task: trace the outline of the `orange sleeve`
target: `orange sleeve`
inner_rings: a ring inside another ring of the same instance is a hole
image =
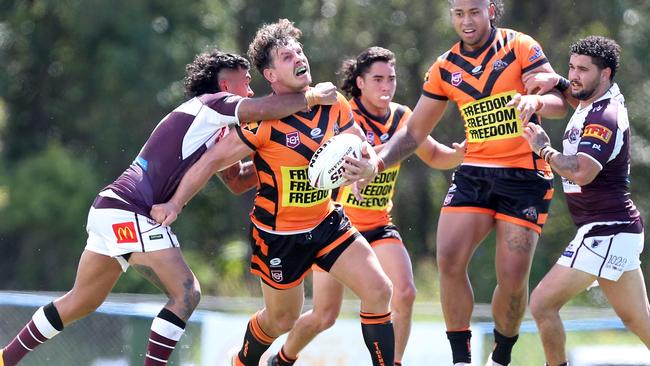
[[[265,144],[269,140],[270,132],[269,134],[271,121],[264,122],[251,122],[243,126],[236,126],[236,131],[241,140],[253,150],[257,150],[257,149]]]
[[[516,44],[517,59],[519,62],[523,73],[530,71],[544,64],[548,63],[548,60],[545,55],[542,48],[538,42],[526,34],[520,33],[517,37]]]
[[[337,92],[337,98],[340,110],[340,120],[339,122],[340,126],[340,130],[343,131],[353,126],[355,121],[351,106],[347,100],[342,94]]]
[[[422,95],[435,99],[440,100],[448,100],[448,96],[446,94],[443,89],[443,84],[444,82],[441,77],[440,68],[440,64],[444,55],[437,59],[429,69],[425,75]]]

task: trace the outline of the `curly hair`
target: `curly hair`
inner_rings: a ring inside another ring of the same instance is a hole
[[[503,5],[503,0],[489,0],[489,3],[494,5],[495,9],[495,15],[494,19],[491,19],[490,22],[492,26],[497,26],[499,23],[505,12],[504,3]],[[454,6],[453,5],[454,0],[448,0],[450,6]]]
[[[186,75],[184,79],[185,93],[189,98],[208,93],[215,93],[220,91],[219,84],[219,74],[222,69],[227,69],[234,70],[241,69],[250,70],[250,64],[248,60],[241,56],[236,54],[226,53],[216,49],[197,55],[193,62],[186,66]]]
[[[344,60],[338,74],[342,75],[341,86],[341,90],[345,92],[348,96],[358,97],[361,96],[361,91],[358,87],[356,81],[356,77],[365,75],[375,62],[386,62],[393,66],[395,65],[395,56],[393,52],[385,48],[374,46],[365,50],[356,57],[356,59],[350,59]]]
[[[287,19],[280,19],[275,23],[269,24],[265,24],[259,29],[250,45],[247,53],[253,64],[260,73],[265,69],[271,66],[272,58],[271,51],[277,47],[285,46],[293,41],[297,42],[303,33],[293,25],[295,24]]]
[[[613,80],[618,68],[620,65],[620,56],[621,48],[614,40],[601,36],[590,36],[579,40],[570,46],[570,50],[571,54],[583,55],[590,56],[594,64],[598,66],[601,70],[607,67],[611,69],[610,81]]]

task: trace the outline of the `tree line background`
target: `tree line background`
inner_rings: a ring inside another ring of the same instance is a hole
[[[215,46],[226,51],[244,53],[259,25],[287,17],[303,30],[303,45],[311,65],[314,82],[339,80],[336,72],[342,60],[374,44],[388,48],[397,54],[398,86],[395,100],[413,107],[420,95],[423,76],[430,64],[458,39],[449,22],[448,1],[421,0],[305,0],[301,1],[251,0],[202,0],[186,2],[171,0],[132,0],[124,3],[99,0],[10,0],[0,2],[0,227],[0,290],[66,290],[72,285],[79,255],[85,246],[85,222],[88,209],[98,191],[113,180],[131,163],[156,123],[184,99],[182,81],[185,66],[198,53]],[[556,71],[566,75],[569,44],[591,33],[615,38],[623,48],[621,68],[616,78],[627,99],[633,133],[632,196],[645,218],[650,211],[650,197],[643,187],[650,185],[650,125],[650,79],[648,75],[650,2],[627,0],[588,0],[505,1],[506,13],[500,25],[528,33],[539,41]],[[204,294],[242,296],[259,294],[257,280],[248,273],[248,215],[253,197],[250,193],[235,198],[216,178],[184,210],[174,229],[182,242],[183,252],[201,282]],[[429,170],[416,158],[404,163],[395,199],[394,216],[413,259],[421,299],[438,301],[435,263],[435,241],[438,214],[452,172]],[[539,281],[575,233],[557,178],[556,193],[533,265],[531,287]],[[478,302],[489,302],[494,286],[494,238],[492,234],[477,251],[469,269]],[[463,128],[456,107],[450,104],[444,119],[434,131],[434,137],[445,144],[463,140]],[[154,288],[131,272],[117,284],[116,291],[157,292]],[[544,122],[555,146],[559,146],[566,119]],[[262,77],[253,70],[253,88],[259,97],[270,91]],[[648,249],[642,258],[645,270],[650,257]]]

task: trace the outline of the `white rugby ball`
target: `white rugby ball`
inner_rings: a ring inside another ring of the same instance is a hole
[[[318,148],[311,158],[308,169],[308,177],[310,185],[315,188],[322,189],[334,189],[344,184],[345,180],[343,176],[345,156],[351,155],[356,158],[361,158],[361,151],[362,141],[358,136],[350,134],[341,134],[333,137],[328,140]]]

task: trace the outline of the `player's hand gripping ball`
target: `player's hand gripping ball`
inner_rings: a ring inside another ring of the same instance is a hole
[[[343,176],[345,156],[351,155],[358,159],[361,157],[361,151],[362,141],[358,136],[350,134],[340,134],[331,138],[319,147],[313,155],[310,161],[308,171],[308,176],[310,185],[319,189],[333,189],[343,185],[346,181]]]

